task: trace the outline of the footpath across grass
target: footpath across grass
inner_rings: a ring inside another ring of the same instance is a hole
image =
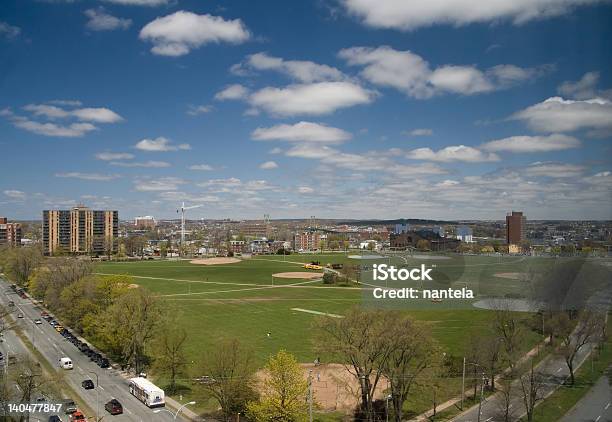
[[[535,411],[534,417],[534,421],[541,422],[557,422],[574,407],[587,393],[612,364],[612,339],[608,338],[603,347],[594,352],[592,366],[590,356],[576,372],[575,386],[562,386],[538,406]],[[610,318],[608,321],[608,333],[612,325]]]

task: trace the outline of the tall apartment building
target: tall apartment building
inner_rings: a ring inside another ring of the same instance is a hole
[[[294,250],[298,251],[303,250],[318,250],[320,247],[321,237],[320,233],[316,232],[303,232],[301,233],[296,233],[294,236]]]
[[[101,211],[95,210],[80,205],[70,210],[43,210],[43,241],[44,253],[48,255],[61,251],[77,254],[103,254],[116,251],[116,240],[118,233],[118,212],[106,210]]]
[[[519,245],[521,241],[526,240],[526,218],[523,214],[523,212],[512,211],[511,213],[506,216],[506,236],[507,244],[512,245]]]
[[[17,246],[21,244],[21,224],[17,223],[9,223],[7,217],[0,217],[0,245],[6,245]]]

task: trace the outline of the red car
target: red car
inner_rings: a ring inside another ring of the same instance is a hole
[[[121,404],[117,399],[113,399],[111,400],[105,404],[105,410],[109,412],[112,415],[116,415],[121,414],[123,413],[123,409]]]

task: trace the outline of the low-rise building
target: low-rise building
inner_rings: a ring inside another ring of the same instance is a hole
[[[22,235],[20,223],[9,223],[7,217],[0,217],[0,245],[4,245],[17,246],[21,245],[21,239]]]

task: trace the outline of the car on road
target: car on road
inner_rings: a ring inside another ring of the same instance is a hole
[[[48,417],[48,422],[62,422],[61,418],[57,415],[52,415]]]
[[[105,404],[105,410],[109,412],[112,415],[116,415],[121,414],[123,413],[123,409],[121,404],[117,399],[113,399],[111,400]]]
[[[100,368],[105,369],[110,367],[110,363],[107,358],[102,358],[98,360],[97,363]]]
[[[81,411],[77,410],[71,414],[69,418],[70,422],[86,422],[87,420]]]
[[[42,324],[42,320],[39,318],[38,318],[34,320],[34,323],[38,325]]]
[[[0,361],[3,361],[4,360],[4,356],[2,352],[0,352]]]
[[[83,388],[87,390],[96,388],[95,387],[93,382],[91,379],[87,379],[83,381],[82,382],[81,384]]]
[[[41,312],[41,317],[43,317],[43,318],[49,315],[48,312],[44,311]]]
[[[58,322],[56,320],[52,320],[48,323],[52,326],[54,326],[58,325]]]
[[[24,315],[22,313],[18,313],[17,316],[17,318],[22,319],[24,318]]]
[[[64,412],[67,414],[72,414],[72,413],[77,411],[78,409],[75,402],[71,399],[66,399],[61,403],[63,404]]]
[[[73,369],[73,363],[71,359],[67,357],[63,357],[59,359],[59,366],[64,369],[69,370]]]
[[[14,301],[9,301],[8,304],[9,308],[10,307],[16,306],[15,305]]]
[[[65,328],[61,325],[58,324],[54,326],[54,327],[57,332],[60,332]]]

